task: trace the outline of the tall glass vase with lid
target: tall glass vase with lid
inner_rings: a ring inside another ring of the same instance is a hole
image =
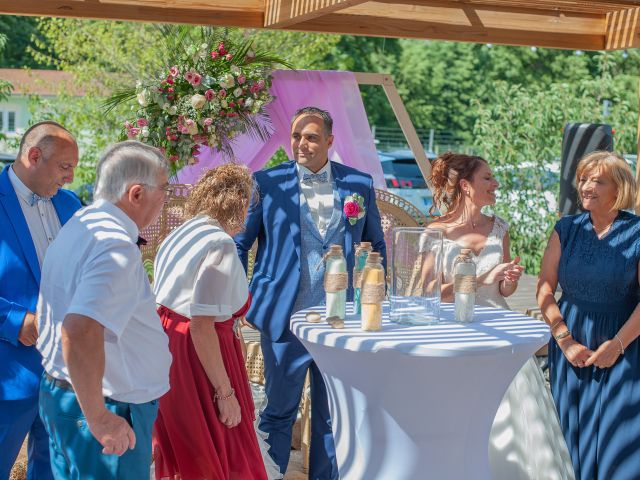
[[[441,230],[417,227],[400,227],[393,230],[393,235],[391,267],[390,320],[398,323],[413,325],[426,325],[440,323],[441,286],[443,247],[443,236]]]

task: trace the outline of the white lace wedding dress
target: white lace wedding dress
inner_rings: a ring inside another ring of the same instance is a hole
[[[490,436],[489,455],[494,480],[556,480],[571,480],[575,479],[569,453],[560,426],[552,398],[536,360],[532,357],[523,367],[514,379],[506,393],[496,414]],[[484,274],[503,261],[503,238],[508,230],[508,223],[496,216],[492,230],[482,251],[474,259],[476,263],[478,276]],[[476,304],[481,305],[509,309],[508,304],[500,293],[497,284],[487,286],[479,286],[476,295]],[[444,238],[443,277],[446,283],[453,283],[452,267],[455,257],[459,254],[462,247],[455,242]]]

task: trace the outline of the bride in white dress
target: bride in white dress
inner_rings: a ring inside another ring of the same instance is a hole
[[[509,309],[505,298],[514,293],[523,270],[518,264],[519,258],[511,259],[509,248],[508,224],[499,217],[483,215],[481,209],[485,206],[495,204],[495,192],[499,185],[486,161],[481,158],[446,152],[433,163],[431,179],[434,189],[434,207],[447,212],[428,227],[443,230],[444,241],[442,301],[453,302],[453,263],[462,248],[470,248],[475,258],[478,282],[476,304]],[[575,479],[569,454],[559,424],[554,404],[537,361],[532,357],[518,373],[506,393],[495,417],[490,436],[489,455],[494,479],[501,480],[538,479],[543,480],[570,480]]]

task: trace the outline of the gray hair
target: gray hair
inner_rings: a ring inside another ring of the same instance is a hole
[[[168,173],[168,167],[166,159],[162,152],[158,149],[137,141],[124,141],[114,145],[105,152],[98,163],[94,195],[94,199],[103,199],[113,203],[118,202],[132,184],[156,185],[158,173]]]

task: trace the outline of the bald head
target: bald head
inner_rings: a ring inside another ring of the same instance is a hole
[[[73,179],[73,173],[78,161],[78,146],[72,134],[60,124],[52,121],[44,121],[33,125],[24,134],[21,141],[17,159],[13,167],[16,174],[26,186],[39,195],[45,197],[51,197],[56,194],[60,187],[66,183],[70,183]]]

